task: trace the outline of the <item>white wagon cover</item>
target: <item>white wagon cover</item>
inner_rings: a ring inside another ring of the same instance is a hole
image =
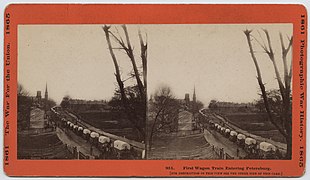
[[[109,138],[105,136],[99,136],[98,142],[99,141],[101,143],[103,143],[110,142],[110,138]]]
[[[90,134],[91,131],[88,129],[84,129],[83,132],[85,134]]]
[[[70,123],[70,127],[73,127],[75,125],[72,123]]]
[[[231,131],[230,134],[232,136],[237,136],[238,133],[235,131]]]
[[[231,130],[227,128],[225,131],[225,133],[229,133],[230,131]]]
[[[252,144],[256,144],[256,140],[252,138],[249,138],[249,137],[245,139],[245,144],[250,145]]]
[[[74,125],[73,128],[76,129],[78,128],[78,125]]]
[[[95,132],[91,132],[90,136],[93,138],[98,138],[100,136],[99,133]]]
[[[68,126],[71,122],[69,121],[67,121]]]
[[[219,124],[215,123],[215,127],[219,126]]]
[[[79,128],[78,126],[78,131],[82,131],[83,129],[84,128],[80,126]]]
[[[222,126],[221,131],[224,131],[226,129],[223,127]]]
[[[127,143],[119,140],[115,140],[114,143],[114,148],[118,149],[119,150],[124,150],[127,146],[127,149],[130,149],[130,145]]]
[[[262,150],[266,152],[270,151],[273,150],[271,151],[276,151],[276,147],[273,145],[269,143],[265,142],[261,142],[259,146],[261,150]]]
[[[237,137],[237,139],[241,140],[246,138],[246,136],[242,134],[238,134]]]

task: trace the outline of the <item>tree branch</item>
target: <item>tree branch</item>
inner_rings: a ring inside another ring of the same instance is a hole
[[[147,88],[147,39],[145,43],[144,44],[143,40],[140,30],[139,31],[139,35],[141,50],[141,56],[140,54],[142,62],[143,74],[144,88],[144,92]]]
[[[128,103],[127,97],[126,96],[123,82],[121,79],[121,77],[118,63],[115,55],[113,51],[109,35],[113,33],[111,33],[109,32],[110,26],[104,25],[103,27],[108,45],[111,56],[114,64],[115,70],[115,74],[117,82],[118,83],[121,94],[121,99],[129,120],[139,132],[143,137],[145,137],[145,133],[144,131],[139,125],[136,120],[137,118],[130,112],[132,111]]]
[[[269,33],[268,31],[264,29],[263,32],[264,30],[267,39],[269,50],[268,49],[269,53],[268,54],[271,61],[272,61],[274,69],[276,76],[280,91],[282,98],[285,99],[285,91],[283,83],[281,79],[281,78],[277,65],[275,61],[274,53],[273,51],[271,42]]]
[[[128,53],[127,53],[131,61],[136,78],[138,86],[140,93],[141,100],[142,99],[146,98],[145,95],[144,90],[144,86],[140,78],[140,77],[137,67],[134,55],[133,54],[133,49],[132,49],[128,33],[127,28],[125,25],[122,25],[122,27],[124,31],[126,38],[128,50]]]
[[[248,44],[250,51],[251,56],[255,66],[257,73],[257,78],[262,94],[265,106],[265,108],[267,112],[270,122],[277,128],[282,135],[286,137],[287,135],[285,131],[276,123],[272,115],[271,109],[269,104],[267,95],[264,84],[263,83],[261,74],[259,65],[258,64],[256,57],[254,53],[253,48],[250,37],[251,35],[251,30],[245,30],[244,32],[246,36]],[[268,51],[273,52],[271,48],[268,49],[270,50]],[[270,43],[269,44],[270,46]]]

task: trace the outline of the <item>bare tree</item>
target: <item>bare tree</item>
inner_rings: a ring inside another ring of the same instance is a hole
[[[150,122],[149,120],[148,126],[150,126],[148,132],[148,149],[151,149],[154,134],[159,133],[157,132],[163,131],[168,132],[177,131],[177,122],[178,118],[179,104],[177,100],[174,97],[169,86],[163,86],[158,88],[155,92],[153,96],[154,100],[150,101],[149,116]]]
[[[279,34],[281,44],[284,79],[283,81],[280,75],[279,69],[276,62],[275,55],[271,41],[270,36],[268,31],[264,29],[263,32],[266,38],[267,44],[264,41],[260,42],[251,33],[253,32],[250,30],[245,30],[244,33],[247,39],[248,44],[250,51],[250,53],[256,69],[258,83],[261,91],[264,104],[268,117],[270,121],[279,131],[285,138],[287,143],[287,149],[286,158],[291,160],[292,150],[292,131],[291,98],[291,89],[292,67],[292,62],[289,68],[286,62],[291,61],[291,58],[287,58],[288,52],[290,51],[293,41],[293,36],[288,37],[288,45],[285,45],[282,34]],[[252,39],[254,39],[268,56],[274,68],[274,73],[275,71],[276,78],[281,96],[281,103],[280,103],[282,111],[279,115],[275,115],[275,111],[273,111],[271,105],[269,100],[268,102],[268,94],[264,85],[259,64],[255,55],[255,51],[254,51],[252,43]]]
[[[17,95],[20,96],[29,96],[29,92],[28,91],[24,89],[23,85],[18,83]]]
[[[125,25],[121,25],[125,35],[126,43],[121,36],[117,36],[110,30],[111,26],[104,25],[103,27],[111,56],[112,58],[115,70],[115,75],[121,97],[122,104],[126,112],[128,119],[139,132],[142,137],[140,139],[145,140],[145,130],[144,132],[146,115],[145,116],[146,106],[146,87],[145,89],[146,82],[146,78],[143,85],[140,77],[140,73],[138,69],[136,60],[134,55],[133,48],[131,44],[127,28]],[[133,106],[131,106],[128,98],[126,94],[126,88],[122,79],[118,62],[113,49],[116,49],[124,50],[128,57],[132,65],[133,73],[132,77],[136,78],[137,85],[139,92],[139,96],[141,104],[143,108],[143,116],[141,119],[138,114],[139,114]],[[141,56],[143,67],[143,75],[147,76],[146,75],[147,48],[147,44],[143,41],[141,33],[139,33],[139,37],[141,45]],[[113,48],[110,37],[111,37],[117,42],[120,47],[116,48]]]
[[[29,93],[22,85],[18,83],[17,96],[17,124],[18,130],[23,130],[29,128],[30,124],[30,117],[31,107],[32,103],[31,98],[29,95]]]

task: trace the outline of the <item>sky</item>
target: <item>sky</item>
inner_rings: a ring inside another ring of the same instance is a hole
[[[181,25],[127,25],[129,33],[138,65],[141,65],[138,34],[139,29],[145,38],[147,33],[148,49],[148,95],[152,94],[156,89],[163,85],[168,85],[177,98],[183,99],[186,92],[192,94],[195,85],[197,99],[207,105],[212,98],[219,101],[242,102],[251,102],[259,97],[259,88],[256,78],[255,67],[250,55],[246,39],[243,30],[248,29],[253,30],[253,35],[261,42],[266,41],[262,29],[267,29],[270,34],[278,65],[280,70],[282,69],[281,50],[279,32],[283,34],[287,43],[287,36],[292,36],[292,24],[211,24],[197,25],[186,24]],[[31,95],[35,95],[37,90],[41,90],[43,95],[46,82],[48,87],[49,97],[59,103],[66,94],[73,98],[95,100],[108,100],[112,97],[117,84],[114,75],[114,66],[108,48],[103,30],[101,25],[19,25],[18,30],[18,81]],[[252,40],[267,90],[277,88],[273,67],[271,62],[256,41]],[[123,51],[115,49],[116,56],[120,64],[123,79],[127,79],[131,64]],[[121,27],[117,25],[112,25],[112,31],[123,36]],[[114,41],[112,47],[118,47]],[[129,79],[126,84],[133,83]]]

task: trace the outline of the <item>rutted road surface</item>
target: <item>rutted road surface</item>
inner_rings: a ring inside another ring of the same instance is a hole
[[[43,129],[44,127],[44,125],[46,121],[44,118],[44,111],[38,108],[31,110],[30,117],[30,128],[33,129]]]
[[[231,141],[218,132],[214,130],[210,130],[206,129],[204,131],[204,136],[205,138],[210,144],[215,146],[219,148],[224,148],[224,152],[228,154],[236,159],[237,159],[241,157],[245,157],[247,154],[246,152],[235,143]],[[239,149],[239,153],[237,156],[237,149]]]
[[[85,155],[94,156],[98,156],[100,155],[100,151],[95,147],[93,145],[91,153],[91,144],[81,137],[78,136],[71,131],[69,130],[63,130],[59,128],[56,129],[56,130],[58,138],[65,144],[69,145],[72,147],[77,147],[79,152],[81,152]]]
[[[192,113],[191,113],[187,111],[183,111],[179,113],[178,126],[178,130],[180,131],[184,130],[182,131],[191,131],[193,127],[192,128],[193,117]]]

